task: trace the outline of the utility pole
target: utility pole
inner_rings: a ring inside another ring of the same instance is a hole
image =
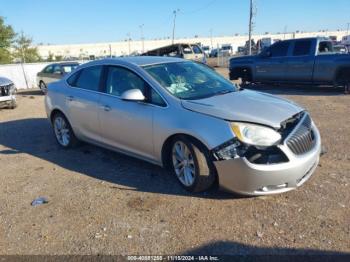
[[[175,33],[176,19],[177,14],[180,10],[181,9],[177,9],[173,11],[174,18],[173,22],[173,26],[172,39],[172,44],[174,44]]]
[[[21,33],[21,42],[19,43],[20,47],[21,57],[21,66],[23,74],[27,89],[29,88],[28,82],[24,68],[24,63],[26,63],[24,49],[24,45],[23,47],[24,43],[23,44],[24,40],[24,35],[22,30]]]
[[[346,33],[347,37],[349,35],[350,23],[347,23],[347,35]]]
[[[144,35],[143,30],[144,24],[142,24],[138,27],[140,27],[141,34],[142,48],[142,53],[144,53]]]
[[[213,49],[213,29],[210,29],[210,37],[211,45],[211,49]]]
[[[130,32],[128,33],[127,34],[128,40],[127,38],[128,44],[128,53],[129,57],[131,53],[130,42]]]
[[[251,40],[252,36],[253,18],[253,0],[250,0],[250,4],[249,21],[249,41],[248,39],[249,43],[248,42],[249,55],[253,54],[252,53],[252,49]]]

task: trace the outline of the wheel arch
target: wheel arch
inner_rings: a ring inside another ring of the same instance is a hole
[[[253,79],[253,71],[251,67],[249,66],[238,65],[230,69],[230,79],[232,80],[236,80],[240,78],[241,78],[248,81],[252,81]]]
[[[161,162],[163,167],[167,169],[170,167],[169,164],[170,163],[169,160],[170,156],[171,146],[176,138],[184,138],[190,141],[196,145],[198,147],[203,147],[210,151],[210,150],[206,144],[207,143],[205,143],[199,139],[189,134],[183,133],[178,133],[170,135],[165,141],[164,141],[161,152]]]
[[[56,108],[52,110],[50,114],[50,122],[53,123],[53,117],[58,113],[62,114],[67,120],[69,122],[70,122],[67,116],[61,109],[57,108]]]
[[[342,84],[350,82],[350,66],[341,66],[336,70],[334,78],[334,82],[338,84]]]

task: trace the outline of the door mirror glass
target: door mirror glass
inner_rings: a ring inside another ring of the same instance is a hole
[[[145,100],[145,96],[143,94],[140,89],[131,89],[122,93],[121,98],[122,100],[131,101],[143,101]]]

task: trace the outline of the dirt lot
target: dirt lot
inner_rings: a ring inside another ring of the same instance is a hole
[[[271,87],[255,86],[254,89],[283,96],[299,103],[310,111],[321,132],[323,142],[328,152],[324,155],[314,176],[303,186],[297,190],[276,196],[249,198],[243,198],[214,189],[207,193],[190,194],[181,188],[174,177],[158,167],[139,160],[89,145],[83,145],[76,149],[66,151],[59,148],[55,141],[44,111],[43,96],[37,91],[22,92],[18,96],[19,107],[14,110],[0,110],[0,174],[1,178],[0,195],[0,254],[184,254],[189,253],[204,254],[241,254],[254,253],[259,254],[309,252],[317,254],[331,252],[350,252],[350,96],[344,96],[340,91],[295,87]],[[31,200],[43,195],[49,199],[49,204],[35,207],[31,206]],[[227,76],[227,71],[221,68],[220,72]]]

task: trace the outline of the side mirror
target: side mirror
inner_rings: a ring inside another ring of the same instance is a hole
[[[136,89],[131,89],[122,93],[121,98],[122,100],[129,101],[144,101],[145,99],[145,97],[141,91],[142,90]]]
[[[60,75],[64,74],[63,73],[62,71],[57,71],[59,70],[55,71],[54,70],[53,74]]]

